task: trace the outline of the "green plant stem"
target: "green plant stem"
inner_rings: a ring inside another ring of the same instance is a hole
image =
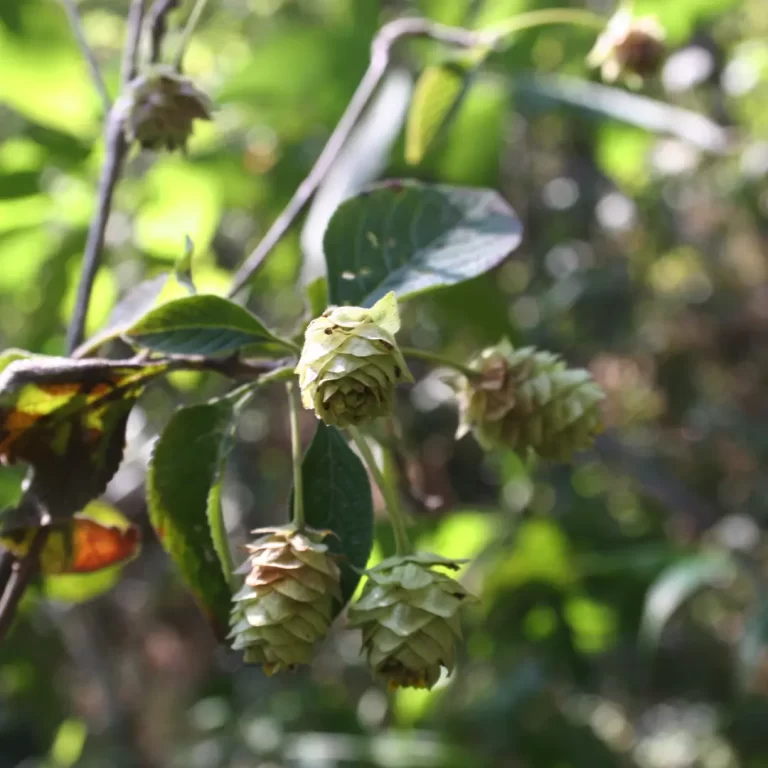
[[[207,4],[207,0],[197,0],[189,16],[181,36],[178,50],[175,58],[174,65],[177,71],[182,71],[183,59],[192,36]]]
[[[496,38],[495,45],[499,46],[505,38],[521,31],[541,26],[557,24],[567,24],[587,27],[600,31],[606,26],[606,19],[602,16],[589,10],[568,8],[552,8],[530,11],[519,14],[511,18],[485,27],[482,31],[490,34]]]
[[[303,459],[299,425],[299,402],[295,382],[291,381],[286,384],[289,401],[293,472],[294,487],[293,501],[293,523],[297,529],[302,530],[305,525],[302,462]]]
[[[407,524],[394,488],[387,480],[378,465],[371,449],[364,436],[356,426],[350,426],[348,430],[358,448],[384,499],[388,514],[390,518],[395,536],[396,555],[404,555],[410,553],[412,549],[407,530]]]
[[[490,36],[485,45],[479,45],[466,54],[466,61],[476,69],[482,66],[489,55],[495,51],[502,50],[510,45],[512,36],[519,32],[543,26],[556,25],[562,24],[567,25],[582,26],[599,31],[605,29],[606,19],[598,14],[585,9],[555,8],[537,10],[521,13],[511,18],[485,27],[480,30]]]
[[[433,364],[440,366],[452,368],[469,378],[477,377],[478,372],[463,364],[439,354],[417,348],[405,347],[401,347],[401,351],[405,357],[420,359]]]
[[[278,382],[290,382],[295,376],[294,370],[295,366],[292,364],[287,366],[281,367],[274,370],[259,377],[258,386],[266,386],[266,385]]]
[[[224,397],[235,404],[237,410],[244,408],[255,394],[262,388],[270,384],[282,382],[290,382],[295,376],[293,364],[275,369],[258,377],[256,380],[249,382],[229,391]]]

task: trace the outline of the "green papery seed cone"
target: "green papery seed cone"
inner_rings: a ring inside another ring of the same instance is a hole
[[[326,534],[308,529],[298,531],[292,527],[268,529],[268,533],[247,546],[249,557],[239,573],[245,573],[244,586],[233,598],[230,639],[234,650],[243,651],[245,662],[261,664],[267,674],[309,663],[312,658],[315,644],[327,634],[333,612],[333,601],[341,599],[338,565],[322,541]]]
[[[362,630],[364,654],[375,675],[385,680],[391,690],[403,687],[432,688],[439,678],[443,666],[450,675],[455,663],[455,642],[460,636],[459,611],[462,605],[475,600],[462,585],[445,573],[435,570],[436,566],[458,569],[458,562],[427,553],[417,553],[412,555],[392,557],[370,570],[360,598],[349,610],[349,624]]]
[[[469,365],[479,373],[476,379],[465,379],[459,396],[460,422],[457,438],[471,431],[486,450],[506,448],[522,453],[532,452],[544,459],[567,461],[576,453],[589,447],[603,425],[599,404],[605,395],[586,370],[569,368],[555,355],[529,347],[515,350],[506,340],[496,346],[485,350]]]
[[[145,149],[184,149],[193,129],[194,119],[210,120],[213,106],[208,97],[187,78],[169,67],[159,64],[133,80],[119,105],[122,115],[124,130],[129,141],[136,141]]]
[[[399,316],[395,294],[391,291],[371,308],[351,307],[330,308],[309,324],[305,334],[305,342],[297,368],[304,407],[311,410],[327,424],[342,427],[357,425],[391,413],[394,401],[394,389],[397,383],[412,380],[404,359],[394,339],[400,325]]]

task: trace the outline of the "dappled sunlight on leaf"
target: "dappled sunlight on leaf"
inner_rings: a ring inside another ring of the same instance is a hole
[[[147,480],[147,491],[150,519],[160,541],[178,568],[220,637],[225,636],[229,617],[231,593],[228,584],[231,574],[225,572],[226,564],[218,559],[217,546],[226,548],[227,542],[215,542],[209,529],[209,499],[216,484],[220,482],[223,466],[231,446],[234,412],[232,402],[223,400],[181,409],[175,413],[154,448]],[[218,508],[210,512],[218,515]]]
[[[503,199],[493,191],[443,186],[430,186],[411,181],[393,180],[375,186],[342,204],[330,222],[323,241],[328,267],[330,300],[335,303],[370,306],[390,291],[395,291],[399,299],[471,279],[499,265],[521,242],[522,226],[516,215]],[[349,241],[349,232],[358,233],[351,248]]]

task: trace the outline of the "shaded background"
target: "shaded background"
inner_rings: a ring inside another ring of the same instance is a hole
[[[227,383],[212,375],[178,374],[149,391],[132,415],[127,460],[106,497],[146,529],[142,556],[119,573],[50,579],[30,592],[14,632],[0,650],[0,766],[283,767],[400,766],[709,768],[768,765],[768,596],[766,592],[768,296],[766,250],[768,211],[768,17],[764,0],[648,0],[637,7],[659,13],[673,51],[659,77],[639,95],[601,86],[583,65],[595,33],[561,26],[523,34],[478,77],[440,146],[415,168],[403,161],[402,127],[415,74],[446,51],[425,43],[399,49],[397,66],[301,228],[292,230],[253,285],[248,302],[277,327],[288,331],[304,309],[296,283],[320,272],[323,223],[340,198],[380,175],[498,188],[522,216],[527,237],[515,257],[491,275],[408,304],[402,341],[462,357],[505,334],[518,344],[538,344],[591,369],[607,391],[608,431],[574,468],[528,466],[513,455],[484,456],[470,438],[455,444],[456,414],[442,379],[416,363],[417,385],[401,393],[403,488],[420,546],[472,560],[462,577],[484,600],[466,616],[466,651],[455,675],[430,692],[384,693],[358,658],[359,639],[339,623],[310,670],[267,678],[215,644],[205,622],[145,524],[143,474],[152,441],[176,404],[196,402],[221,392]],[[92,334],[129,287],[174,265],[188,235],[195,242],[194,272],[199,291],[223,293],[235,268],[305,177],[367,64],[370,41],[381,23],[402,13],[419,13],[447,23],[479,25],[547,4],[530,0],[224,0],[212,4],[187,55],[187,69],[220,105],[214,123],[199,125],[187,156],[140,155],[120,185],[89,319]],[[0,345],[61,354],[101,160],[100,107],[60,6],[52,0],[0,1]],[[289,438],[282,394],[260,396],[242,418],[224,500],[234,541],[242,543],[245,529],[284,519],[290,482]],[[127,2],[81,0],[85,28],[112,87],[116,87]],[[12,499],[19,475],[1,470],[0,499]],[[382,524],[374,558],[390,552],[391,537]]]

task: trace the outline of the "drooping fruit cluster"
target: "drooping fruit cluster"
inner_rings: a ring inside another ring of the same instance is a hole
[[[477,376],[465,378],[459,395],[460,423],[457,438],[471,431],[484,449],[505,448],[524,453],[532,452],[545,459],[565,461],[589,446],[602,424],[599,404],[604,395],[587,370],[570,369],[556,355],[527,347],[515,350],[506,339],[496,346],[486,349],[470,363],[470,368],[477,371]]]
[[[435,570],[436,566],[456,570],[459,563],[431,553],[418,553],[389,558],[367,572],[367,581],[359,600],[349,610],[350,625],[362,629],[363,650],[369,665],[376,675],[385,680],[392,690],[401,687],[432,688],[439,679],[442,667],[450,674],[455,665],[456,641],[462,636],[458,610],[467,602],[475,600],[460,583],[445,573]]]
[[[485,449],[504,448],[562,461],[588,446],[602,425],[599,405],[604,393],[585,369],[570,369],[557,356],[531,347],[515,349],[507,340],[478,354],[468,365],[458,396],[461,419],[458,437],[470,430]],[[392,688],[433,688],[444,671],[451,674],[456,662],[456,642],[461,636],[460,607],[476,599],[443,569],[456,570],[460,563],[435,554],[421,552],[393,556],[367,571],[360,599],[349,608],[349,624],[362,631],[362,652],[374,674]],[[323,541],[323,533],[289,527],[274,529],[250,545],[244,588],[235,596],[232,617],[233,648],[245,651],[245,661],[262,664],[268,673],[310,662],[315,643],[328,632],[335,601],[341,601],[338,566]],[[309,324],[297,368],[304,406],[329,425],[351,427],[391,413],[396,383],[411,378],[394,338],[400,324],[395,294],[391,292],[372,307],[331,307]],[[398,546],[407,551],[408,543],[395,501],[383,494],[399,529]]]
[[[395,340],[395,335],[401,326],[395,293],[390,292],[370,308],[354,307],[329,308],[319,317],[310,322],[305,334],[305,342],[297,368],[304,407],[311,410],[327,424],[342,427],[360,424],[392,413],[396,383],[413,380]]]
[[[254,533],[266,533],[247,546],[249,557],[239,572],[245,575],[244,586],[233,598],[230,635],[233,650],[243,650],[246,663],[262,664],[267,675],[310,662],[315,644],[326,635],[332,619],[334,600],[341,600],[339,567],[323,541],[327,533],[287,526],[283,528],[260,529]]]

